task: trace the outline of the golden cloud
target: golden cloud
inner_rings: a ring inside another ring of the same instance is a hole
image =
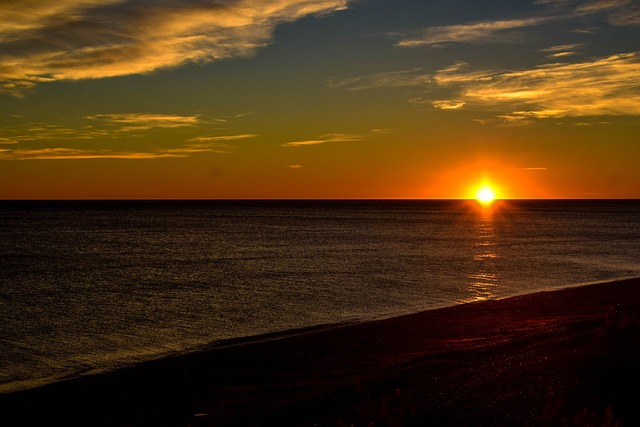
[[[576,7],[576,12],[584,12],[591,13],[616,9],[629,4],[633,1],[631,0],[596,0],[581,5]]]
[[[171,157],[184,157],[187,155],[179,152],[179,154],[164,152],[121,152],[109,150],[92,150],[57,147],[55,148],[8,150],[0,153],[0,159],[7,160],[61,160],[84,159],[153,159]]]
[[[40,83],[49,81],[91,79],[146,73],[179,66],[189,63],[205,63],[226,58],[250,56],[259,48],[268,44],[277,25],[298,20],[306,16],[330,13],[346,8],[348,0],[230,0],[214,2],[203,0],[169,0],[161,2],[140,2],[132,0],[78,0],[39,1],[27,0],[19,2],[3,2],[0,7],[0,91],[19,96]]]
[[[536,0],[534,4],[552,6],[553,12],[547,11],[537,16],[532,16],[521,18],[468,22],[460,24],[428,27],[407,35],[395,45],[406,48],[425,46],[439,46],[454,43],[501,43],[518,41],[522,38],[518,30],[554,22],[576,19],[583,19],[587,16],[605,13],[608,22],[612,25],[640,25],[640,6],[634,4],[634,0],[597,0],[583,3],[573,6],[576,2],[572,0]]]
[[[198,142],[204,142],[202,143],[211,142],[230,141],[237,140],[248,139],[257,137],[259,135],[251,134],[239,134],[237,135],[223,135],[217,136],[201,137],[197,137],[189,139],[189,141]]]
[[[321,136],[316,139],[310,140],[305,140],[290,142],[283,144],[284,147],[297,147],[315,145],[327,143],[338,142],[354,142],[361,141],[365,138],[361,135],[357,134],[334,133],[330,134],[326,134]]]
[[[384,88],[393,87],[398,88],[424,85],[430,83],[430,77],[424,74],[420,68],[416,68],[411,70],[404,70],[378,73],[369,75],[343,79],[329,79],[328,81],[330,88],[343,88],[349,90],[360,90],[376,88]]]
[[[122,113],[120,114],[101,114],[85,117],[88,119],[104,121],[108,123],[114,124],[120,127],[120,131],[134,131],[147,130],[155,128],[174,128],[198,125],[201,121],[199,116],[170,115],[141,113]]]
[[[543,118],[548,117],[614,115],[640,115],[640,52],[615,55],[583,62],[546,64],[533,69],[505,72],[471,71],[458,67],[446,69],[436,74],[434,80],[440,84],[454,89],[457,93],[456,98],[471,106],[502,110],[518,107],[523,110],[511,110],[514,116]]]
[[[454,100],[444,100],[442,101],[435,101],[433,102],[433,106],[438,109],[447,110],[452,110],[459,109],[463,107],[464,107],[465,103],[464,101]]]
[[[384,74],[382,79],[380,74],[345,80],[334,86],[350,89],[411,86],[422,87],[426,94],[446,92],[446,98],[434,99],[427,96],[413,97],[408,101],[417,105],[429,105],[440,110],[458,110],[462,109],[485,110],[501,113],[500,118],[511,124],[524,124],[536,119],[607,115],[640,115],[640,52],[630,52],[578,62],[567,62],[546,64],[528,69],[507,71],[474,69],[467,63],[459,61],[432,74],[418,73],[414,70]],[[319,139],[286,144],[292,146],[319,144],[327,141]],[[560,51],[571,46],[566,45],[549,48],[549,52]],[[393,81],[394,77],[400,78],[400,82]]]
[[[108,140],[118,140],[124,135],[128,137],[138,137],[143,135],[140,130],[162,129],[164,133],[175,128],[191,127],[190,132],[202,125],[208,126],[219,119],[207,119],[197,115],[179,115],[144,113],[124,113],[120,114],[102,114],[89,116],[69,121],[77,123],[77,127],[65,127],[54,124],[42,123],[26,123],[11,127],[4,128],[0,140],[0,145],[9,147],[0,151],[0,159],[6,160],[77,159],[153,159],[171,157],[184,157],[201,153],[228,153],[221,142],[249,138],[256,136],[251,134],[226,135],[217,137],[193,138],[175,146],[151,148],[147,151],[118,151],[111,149],[90,148],[61,146],[84,140],[98,140],[104,142]],[[42,147],[43,142],[52,146]]]
[[[194,154],[207,153],[226,153],[226,151],[215,149],[211,147],[203,147],[192,145],[187,145],[183,147],[161,149],[145,152],[118,151],[105,149],[80,149],[64,147],[43,148],[35,149],[17,149],[13,150],[5,149],[0,149],[0,160],[69,160],[92,159],[125,159],[138,160],[168,158],[187,157]]]
[[[545,22],[557,19],[556,17],[534,17],[532,18],[475,22],[456,25],[428,27],[416,35],[404,39],[397,43],[397,46],[402,47],[435,46],[447,43],[488,43],[509,41],[505,31],[529,27],[541,24]]]

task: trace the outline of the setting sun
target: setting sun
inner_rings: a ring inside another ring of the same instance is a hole
[[[494,190],[488,186],[482,186],[476,193],[476,200],[482,204],[487,205],[492,203],[496,198],[496,194]]]

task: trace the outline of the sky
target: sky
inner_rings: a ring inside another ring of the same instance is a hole
[[[12,0],[0,2],[0,199],[255,199],[470,198],[481,185],[490,185],[500,198],[640,198],[640,1],[634,0],[220,0]]]

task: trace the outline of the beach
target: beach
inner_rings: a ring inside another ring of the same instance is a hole
[[[1,425],[12,425],[8,420],[20,420],[17,425],[171,426],[241,426],[262,425],[320,426],[507,425],[640,425],[640,416],[635,408],[634,392],[640,380],[640,279],[628,279],[466,304],[371,322],[328,326],[216,344],[197,352],[161,359],[118,371],[76,378],[30,390],[0,395]]]

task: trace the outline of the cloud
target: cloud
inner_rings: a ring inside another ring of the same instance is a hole
[[[617,9],[626,5],[632,3],[632,0],[596,0],[577,6],[575,10],[578,12],[594,13],[613,9]]]
[[[321,15],[345,9],[349,0],[222,0],[215,2],[204,0],[174,0],[150,1],[126,0],[70,0],[48,1],[25,0],[18,2],[0,2],[0,90],[19,97],[40,83],[49,81],[93,79],[144,73],[177,67],[190,63],[206,63],[227,58],[251,56],[258,49],[270,43],[276,26],[312,15]]]
[[[201,137],[197,137],[189,139],[189,141],[198,142],[214,142],[227,141],[247,139],[254,138],[258,136],[254,134],[240,134],[236,135],[223,135],[219,136]]]
[[[414,69],[379,73],[351,78],[343,79],[329,79],[328,81],[330,88],[341,88],[349,90],[360,90],[376,88],[394,88],[418,86],[428,84],[430,79],[419,67]]]
[[[361,141],[365,138],[361,135],[357,134],[331,133],[333,134],[326,134],[321,136],[316,139],[310,140],[305,140],[290,142],[284,144],[281,146],[288,147],[299,147],[304,146],[317,145],[326,143],[339,142],[354,142]]]
[[[610,24],[616,26],[633,26],[640,25],[640,6],[633,0],[597,0],[578,5],[575,9],[575,14],[582,15],[604,13],[606,16],[606,21]]]
[[[575,2],[575,0],[536,0],[532,4],[545,5],[551,4],[557,7],[561,7],[567,4],[570,4]]]
[[[465,103],[464,101],[456,100],[446,100],[442,101],[434,101],[432,104],[434,108],[445,110],[452,110],[459,109],[463,107],[464,107]]]
[[[568,1],[556,0],[545,1],[538,0],[536,4],[552,4],[558,9],[563,8],[568,9],[564,6],[573,6],[572,10],[569,12],[568,17],[582,17],[590,15],[600,15],[604,14],[606,21],[610,24],[616,26],[627,26],[640,25],[640,6],[633,0],[605,0],[585,1],[567,0]]]
[[[396,83],[389,83],[377,75],[344,81],[343,85],[361,88],[421,85],[428,95],[411,98],[410,102],[417,105],[429,104],[434,108],[443,110],[475,109],[496,111],[504,124],[515,125],[529,124],[538,119],[572,116],[623,115],[640,115],[640,87],[639,52],[631,52],[586,60],[547,64],[523,70],[500,70],[472,69],[464,60],[431,74],[415,71],[383,75],[393,82],[396,77],[403,77]],[[545,7],[537,15],[511,19],[479,21],[452,25],[428,27],[405,37],[397,43],[398,47],[438,46],[454,43],[467,43],[471,44],[516,42],[522,39],[520,31],[526,28],[561,22],[576,21],[581,25],[594,20],[605,20],[612,25],[640,25],[640,8],[634,0],[537,0],[532,3]],[[555,61],[566,61],[580,53],[584,44],[562,44],[539,50]]]
[[[207,153],[226,153],[226,151],[217,149],[213,147],[188,144],[182,147],[157,149],[152,151],[144,152],[119,151],[104,149],[82,149],[65,147],[13,149],[0,149],[0,160],[70,160],[93,159],[121,159],[140,160],[187,157],[194,154]]]
[[[540,51],[548,53],[548,57],[552,59],[562,58],[564,57],[576,55],[578,49],[582,48],[583,44],[566,44],[562,45],[553,46],[548,48],[540,49]]]
[[[618,54],[582,61],[546,64],[522,70],[498,70],[474,69],[467,63],[459,61],[432,74],[416,74],[413,70],[411,75],[415,85],[421,87],[428,96],[414,97],[408,100],[417,105],[428,104],[437,109],[446,110],[468,109],[497,112],[503,121],[513,124],[526,124],[538,119],[565,117],[640,115],[640,52]],[[373,87],[380,87],[382,80],[365,76],[357,82],[378,82]],[[295,142],[290,145],[308,145],[326,142],[321,140]],[[403,85],[407,84],[407,74],[397,72],[387,76],[400,76]],[[569,45],[550,47],[548,52],[561,51]],[[397,83],[389,79],[383,83],[390,87],[396,87]],[[446,93],[446,97],[434,99],[436,93]],[[357,87],[366,88],[365,84]]]
[[[531,69],[516,71],[472,71],[458,66],[445,69],[437,73],[434,79],[438,84],[454,89],[457,93],[456,99],[477,108],[504,109],[519,107],[528,107],[521,110],[514,110],[513,116],[543,118],[569,116],[625,115],[640,115],[640,53],[618,54],[585,62],[548,64]]]
[[[139,130],[161,129],[165,141],[184,140],[183,128],[188,127],[188,132],[199,130],[204,126],[210,129],[210,125],[218,120],[204,118],[198,115],[181,115],[142,113],[121,113],[117,114],[100,114],[65,120],[70,126],[42,123],[24,123],[3,129],[0,138],[0,145],[11,146],[0,151],[0,159],[6,160],[51,159],[97,159],[101,158],[124,159],[151,159],[171,157],[184,157],[201,153],[227,153],[223,141],[251,138],[257,136],[252,134],[227,135],[214,137],[197,137],[187,140],[183,143],[169,147],[153,147],[145,151],[119,151],[107,148],[96,149],[96,145],[119,140],[124,136],[129,138],[144,136]],[[92,147],[77,147],[79,141],[92,140]],[[180,129],[180,134],[175,139],[167,136],[175,129]],[[44,143],[50,146],[43,148]],[[77,146],[72,148],[67,145]]]
[[[210,122],[198,116],[170,115],[143,113],[125,113],[123,114],[104,114],[88,116],[80,119],[64,120],[68,122],[73,122],[75,126],[64,126],[47,123],[25,123],[3,128],[0,142],[10,140],[15,143],[31,141],[64,140],[116,139],[128,132],[127,136],[135,135],[134,132],[145,131],[153,129],[167,129],[187,127],[194,127]]]
[[[83,126],[75,128],[67,127],[51,124],[37,124],[32,123],[21,126],[2,129],[5,135],[12,135],[7,138],[17,143],[31,141],[60,140],[60,139],[69,140],[87,140],[99,138],[107,138],[114,139],[116,136],[104,129],[97,129],[91,126]]]
[[[294,165],[289,165],[289,168],[294,169],[300,169],[304,167],[303,165],[297,164],[292,164]]]
[[[448,43],[502,43],[516,40],[507,31],[538,25],[558,18],[542,16],[529,18],[476,22],[454,25],[429,27],[424,29],[414,36],[406,38],[398,42],[396,46],[403,47],[436,46]]]
[[[99,120],[120,125],[127,130],[147,130],[153,128],[172,128],[197,125],[200,121],[200,117],[196,116],[168,115],[141,113],[126,113],[122,114],[102,114],[85,117],[88,119]]]
[[[27,149],[11,150],[6,150],[0,153],[0,160],[61,160],[84,159],[154,159],[170,157],[185,157],[186,154],[171,153],[165,152],[121,152],[109,150],[95,150],[64,148],[58,148]]]
[[[211,145],[201,144],[188,144],[183,147],[173,148],[169,148],[159,151],[160,155],[161,154],[173,155],[181,157],[185,157],[189,155],[203,153],[209,153],[226,154],[230,152],[228,151]]]
[[[440,70],[431,78],[437,85],[442,86],[453,84],[465,84],[475,82],[491,81],[493,71],[482,70],[478,71],[470,71],[470,67],[469,64],[463,61],[457,61],[452,65]]]
[[[438,47],[446,44],[457,43],[483,44],[492,43],[507,43],[520,41],[522,37],[518,30],[558,21],[564,21],[604,13],[607,17],[606,21],[613,25],[640,25],[640,6],[636,5],[633,0],[598,0],[584,3],[580,2],[577,6],[575,0],[538,0],[533,4],[550,6],[552,10],[544,11],[537,16],[499,20],[478,21],[452,25],[427,27],[411,34],[406,35],[395,46],[407,48],[425,46]]]
[[[608,16],[607,22],[615,26],[640,26],[640,6],[635,5],[627,7],[623,10],[618,11]]]

